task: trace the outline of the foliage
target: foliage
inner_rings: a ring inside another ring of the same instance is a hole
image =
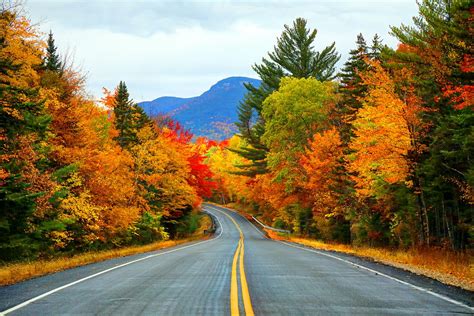
[[[401,247],[432,246],[468,251],[472,246],[472,216],[474,208],[474,171],[472,161],[474,154],[473,69],[472,2],[464,0],[424,0],[419,3],[419,16],[414,18],[414,26],[393,27],[392,32],[401,43],[395,51],[383,45],[377,35],[368,46],[361,33],[339,76],[340,82],[334,81],[335,65],[339,58],[333,44],[319,52],[314,49],[316,30],[308,29],[306,20],[299,18],[290,26],[286,26],[273,51],[253,68],[263,81],[258,88],[247,83],[248,93],[240,106],[238,128],[241,133],[219,143],[203,138],[196,139],[178,123],[163,117],[149,118],[131,99],[125,82],[121,81],[113,92],[105,89],[101,105],[90,99],[84,89],[84,77],[65,59],[61,60],[51,31],[46,42],[41,40],[37,31],[17,10],[1,9],[0,16],[0,260],[15,260],[152,242],[181,236],[195,229],[198,217],[196,210],[204,198],[236,203],[268,224],[291,230],[300,235],[360,245]]]
[[[262,115],[265,121],[265,132],[262,136],[262,140],[268,149],[267,162],[269,168],[274,174],[277,181],[285,180],[288,186],[293,184],[293,177],[297,176],[298,156],[303,152],[309,138],[317,132],[327,128],[328,114],[334,103],[334,85],[329,82],[322,83],[313,78],[304,79],[290,78],[282,78],[279,89],[266,98],[263,104]]]
[[[212,174],[208,166],[203,163],[204,157],[199,145],[191,143],[192,135],[173,122],[163,125],[152,122],[130,98],[124,81],[112,93],[104,89],[103,107],[89,99],[83,87],[84,77],[71,68],[67,60],[61,61],[51,31],[46,43],[40,40],[37,32],[27,19],[14,10],[2,9],[0,17],[0,102],[1,106],[0,145],[0,260],[13,260],[52,256],[57,254],[146,243],[173,237],[181,221],[187,222],[186,214],[198,207],[203,197],[210,195],[213,187]]]
[[[358,110],[356,119],[354,120],[355,134],[350,146],[354,153],[350,157],[349,169],[357,174],[355,179],[358,195],[376,195],[383,194],[385,184],[393,184],[407,180],[409,169],[408,163],[405,157],[412,148],[408,123],[405,115],[408,111],[407,106],[396,94],[394,82],[378,63],[373,63],[374,69],[366,73],[364,81],[368,88],[367,94],[362,100],[362,107]]]
[[[263,82],[258,88],[246,83],[248,91],[239,108],[239,120],[237,125],[242,136],[246,142],[246,146],[234,151],[250,162],[240,166],[241,174],[252,176],[268,172],[265,157],[269,150],[261,139],[265,131],[265,120],[262,114],[264,100],[279,87],[281,78],[288,76],[299,78],[307,78],[312,77],[320,81],[327,81],[334,78],[335,66],[340,57],[336,52],[334,42],[319,52],[314,49],[314,42],[318,31],[307,28],[307,20],[299,18],[294,21],[292,26],[285,25],[282,34],[278,40],[273,52],[269,53],[268,58],[262,58],[262,63],[252,66]]]
[[[42,173],[40,166],[44,158],[44,154],[47,150],[45,143],[47,130],[50,118],[45,111],[44,104],[39,97],[37,88],[39,77],[35,70],[41,63],[41,44],[34,28],[30,26],[27,20],[14,11],[1,10],[0,15],[0,83],[0,186],[0,259],[11,259],[17,256],[26,256],[34,252],[38,246],[26,232],[30,230],[30,219],[35,211],[37,203],[42,205],[44,194],[43,189],[48,190],[49,183],[47,174]]]
[[[217,146],[210,150],[212,157],[208,161],[219,185],[219,192],[232,196],[231,200],[269,224],[289,229],[298,234],[362,245],[399,247],[436,246],[462,250],[472,248],[473,178],[472,161],[473,151],[472,99],[473,8],[471,1],[424,0],[419,2],[419,16],[415,17],[413,26],[392,27],[392,32],[400,42],[396,51],[383,45],[377,34],[369,44],[358,34],[356,45],[339,75],[340,83],[330,82],[333,76],[323,76],[312,67],[312,58],[317,55],[312,46],[316,33],[307,29],[305,20],[299,19],[290,27],[286,27],[275,48],[261,64],[254,67],[263,83],[259,88],[251,87],[240,109],[239,128],[242,140],[240,150],[230,146],[230,151],[242,157],[231,165],[224,159],[235,159]],[[238,175],[252,176],[246,182]]]
[[[120,145],[123,148],[128,148],[138,142],[138,138],[137,134],[139,130],[149,123],[149,119],[141,108],[131,100],[129,98],[128,90],[125,83],[121,81],[118,86],[115,93],[113,103],[113,108],[115,119],[115,127],[119,133],[118,134],[115,139]]]
[[[54,40],[52,30],[48,35],[46,53],[46,55],[43,62],[44,64],[45,69],[55,72],[59,72],[63,67],[59,54],[57,52],[57,47],[55,46],[55,42]]]

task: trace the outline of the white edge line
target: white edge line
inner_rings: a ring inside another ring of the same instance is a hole
[[[4,311],[0,312],[0,315],[6,315],[17,310],[57,292],[77,284],[98,276],[119,268],[138,262],[155,257],[192,247],[219,239],[221,237],[223,230],[221,223],[217,217],[216,218],[220,226],[220,232],[218,236],[209,240],[202,241],[197,243],[186,246],[163,252],[157,254],[149,255],[145,257],[128,262],[102,271],[67,284],[47,292],[23,302]]]
[[[260,225],[264,228],[267,229],[277,232],[289,234],[291,232],[288,230],[274,228],[270,226],[263,224],[263,223],[253,216],[252,217],[253,221],[254,220]]]
[[[252,222],[248,221],[248,219],[244,217],[240,214],[234,210],[231,209],[226,207],[220,207],[222,208],[230,211],[236,214],[237,214],[245,219],[250,225],[252,227],[263,237],[266,239],[269,239],[264,233],[255,226]],[[206,205],[208,206],[206,207],[219,211],[221,211],[213,205],[213,206]]]
[[[355,263],[321,251],[306,248],[302,247],[282,241],[276,241],[275,241],[286,245],[292,247],[311,252],[315,253],[341,261],[351,265],[371,272],[392,280],[399,283],[406,285],[415,289],[429,294],[451,303],[468,309],[470,310],[474,310],[474,308],[467,305],[463,303],[450,298],[432,291],[415,285],[410,283],[388,275],[372,269]]]
[[[223,207],[222,208],[227,210],[238,215],[239,216],[244,218],[249,224],[252,227],[263,237],[266,239],[269,239],[265,234],[258,229],[252,222],[248,221],[249,220],[237,212],[229,208]],[[220,210],[215,206],[211,206],[207,205],[207,207],[220,212],[224,212],[221,210]]]
[[[451,303],[468,309],[474,311],[474,307],[471,307],[461,302],[455,300],[443,295],[421,287],[415,285],[410,283],[388,275],[372,269],[338,257],[327,253],[316,250],[306,248],[282,241],[274,240],[267,237],[245,217],[241,215],[236,211],[232,210],[232,212],[236,213],[249,222],[251,226],[261,234],[265,238],[275,242],[281,243],[288,246],[315,253],[338,260],[346,263],[353,266],[366,270],[397,282],[408,286],[436,297]],[[230,210],[229,208],[223,208]]]

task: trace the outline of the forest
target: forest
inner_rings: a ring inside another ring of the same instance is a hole
[[[60,254],[121,247],[183,237],[195,228],[195,217],[204,199],[232,205],[257,217],[268,225],[289,230],[295,235],[348,244],[398,248],[435,247],[459,251],[472,250],[474,205],[474,114],[473,53],[474,7],[471,1],[422,0],[413,26],[392,27],[391,32],[400,42],[396,49],[386,46],[378,35],[368,42],[359,34],[348,60],[338,70],[339,54],[334,43],[320,51],[314,50],[317,33],[302,17],[285,26],[272,51],[252,68],[263,82],[258,88],[247,84],[248,92],[239,109],[238,134],[222,142],[196,137],[168,117],[148,117],[131,98],[125,82],[117,80],[117,87],[105,90],[99,103],[85,90],[85,76],[57,50],[52,31],[46,37],[15,7],[1,9],[0,17],[0,261],[46,258]]]
[[[308,27],[305,19],[298,19],[285,27],[272,52],[253,68],[263,82],[259,88],[248,86],[248,94],[239,109],[239,135],[210,150],[208,161],[218,187],[215,201],[231,202],[274,227],[288,229],[294,234],[339,243],[400,248],[419,247],[436,247],[455,250],[464,250],[472,247],[474,206],[474,151],[473,18],[474,8],[471,1],[426,1],[419,3],[419,16],[414,18],[414,26],[391,27],[391,32],[400,42],[396,49],[388,48],[377,34],[368,44],[361,33],[357,36],[356,44],[340,71],[336,71],[336,64],[340,58],[334,43],[320,51],[314,49],[317,31]]]

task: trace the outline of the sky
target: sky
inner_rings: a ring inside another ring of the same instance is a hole
[[[307,19],[309,27],[318,29],[315,46],[318,51],[334,41],[338,52],[342,55],[339,67],[347,60],[349,50],[354,48],[357,34],[362,33],[369,42],[376,32],[382,37],[384,43],[395,48],[398,41],[389,34],[390,26],[398,26],[402,24],[412,24],[412,17],[417,15],[417,6],[415,0],[279,0],[248,0],[244,1],[228,0],[203,1],[183,0],[167,1],[83,0],[25,0],[25,9],[32,22],[38,25],[44,36],[52,29],[60,53],[72,57],[77,68],[87,75],[87,92],[97,98],[101,96],[102,87],[113,89],[121,80],[126,82],[131,96],[136,101],[152,100],[162,96],[190,97],[199,95],[219,80],[232,76],[245,76],[257,78],[251,67],[254,63],[258,63],[273,47],[285,24],[291,24],[298,16]]]

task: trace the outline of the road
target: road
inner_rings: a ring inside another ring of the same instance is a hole
[[[258,229],[240,215],[223,208],[206,205],[205,210],[214,215],[219,223],[215,238],[159,251],[101,262],[0,288],[0,310],[9,315],[225,315],[233,314],[250,315],[323,315],[357,314],[362,315],[420,315],[473,314],[474,310],[467,304],[417,285],[363,266],[351,264],[348,260],[329,253],[318,253],[309,249],[266,239]]]

